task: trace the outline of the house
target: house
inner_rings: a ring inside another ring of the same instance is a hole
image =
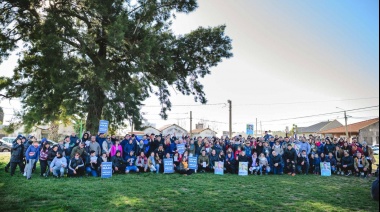
[[[147,127],[143,130],[144,132],[144,134],[151,135],[152,133],[156,135],[162,134],[160,133],[162,132],[153,126],[149,126]]]
[[[162,134],[163,135],[165,136],[169,134],[171,135],[175,134],[177,136],[184,136],[189,134],[188,131],[181,127],[175,124],[169,124],[171,125],[166,125],[158,129]]]
[[[204,124],[200,123],[198,124],[196,124],[196,129],[195,129],[191,131],[192,137],[203,137],[201,138],[208,137],[212,137],[216,136],[217,132],[214,131],[209,128],[204,128]]]
[[[378,144],[379,142],[379,118],[374,118],[376,119],[372,119],[352,124],[348,125],[347,125],[347,129],[349,137],[351,138],[351,137],[355,136],[359,138],[359,142],[365,141],[370,145]],[[325,135],[330,134],[335,137],[345,137],[346,135],[346,126],[341,126],[343,127],[339,127],[328,130],[324,130],[318,133]]]
[[[299,127],[297,130],[297,134],[301,135],[303,134],[306,136],[311,134],[314,136],[320,136],[320,134],[319,132],[328,130],[343,126],[339,121],[335,120],[334,121],[330,121],[322,122],[312,125],[308,127]]]

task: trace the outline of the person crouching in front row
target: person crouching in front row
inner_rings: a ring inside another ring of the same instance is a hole
[[[82,177],[84,174],[84,163],[81,157],[80,158],[80,153],[76,152],[78,153],[75,153],[74,158],[71,159],[69,163],[68,170],[68,176],[71,177]]]
[[[56,156],[51,163],[50,168],[50,170],[53,174],[53,176],[59,178],[64,176],[65,170],[67,166],[67,162],[66,158],[62,156],[62,152],[60,151],[58,152],[57,152]]]

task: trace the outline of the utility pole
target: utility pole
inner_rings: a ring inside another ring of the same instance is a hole
[[[258,130],[257,132],[258,125],[257,127],[258,122],[257,121],[257,117],[256,120],[256,136],[254,137],[259,137],[257,136],[258,134]]]
[[[230,100],[228,100],[229,106],[229,134],[231,140],[232,137],[232,101]]]
[[[344,111],[345,123],[345,130],[347,142],[349,138],[348,139],[348,134],[347,121],[347,116],[346,111]]]
[[[346,138],[348,142],[349,137],[348,132],[347,121],[348,119],[346,110],[338,107],[335,108],[340,109],[344,111],[345,124],[345,128]]]
[[[192,138],[192,111],[190,111],[190,138]]]

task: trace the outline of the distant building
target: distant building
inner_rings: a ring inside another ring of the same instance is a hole
[[[153,126],[149,126],[143,130],[144,132],[144,134],[151,135],[152,133],[156,135],[162,134],[160,133],[162,132]]]
[[[347,126],[347,128],[348,134],[350,138],[354,137],[354,136],[359,138],[358,142],[362,142],[365,141],[370,145],[379,144],[379,118],[375,118],[375,119],[368,120],[348,125]],[[340,127],[328,130],[321,131],[320,134],[326,135],[330,134],[335,137],[345,137],[346,135],[346,126],[341,126],[343,127]]]
[[[196,129],[192,130],[191,135],[192,133],[192,137],[199,137],[199,136],[204,138],[205,137],[212,137],[216,136],[217,132],[214,131],[209,128],[204,128],[204,124],[203,123],[199,123],[197,124],[196,125]]]
[[[339,121],[335,120],[334,121],[330,121],[322,122],[312,125],[308,127],[298,127],[297,132],[298,136],[299,135],[305,134],[307,136],[311,134],[314,136],[319,136],[321,135],[319,132],[328,130],[343,126]]]
[[[185,129],[181,127],[176,124],[169,124],[171,125],[166,125],[158,129],[164,136],[169,135],[167,134],[174,135],[174,133],[177,137],[184,136],[190,134]]]

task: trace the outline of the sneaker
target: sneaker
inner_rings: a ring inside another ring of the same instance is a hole
[[[344,176],[346,174],[343,172],[341,172],[341,175]]]
[[[27,180],[31,180],[31,177],[30,177],[28,178],[27,179]]]
[[[292,174],[293,178],[296,174],[294,173]]]
[[[345,176],[347,176],[347,177],[351,175],[352,174],[348,172]]]
[[[340,172],[339,171],[335,174],[340,175]]]

